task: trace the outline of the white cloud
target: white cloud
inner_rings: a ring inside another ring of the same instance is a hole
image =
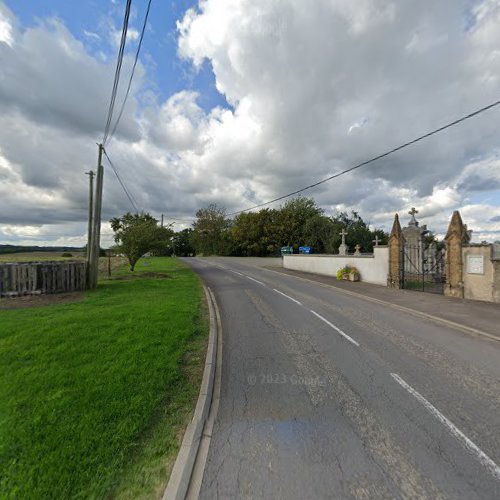
[[[101,37],[96,33],[85,30],[83,32],[86,37],[93,41],[100,41],[101,39]]]
[[[232,107],[202,110],[199,91],[180,90],[161,103],[153,94],[139,101],[142,86],[150,77],[140,65],[120,130],[108,149],[142,209],[188,219],[202,205],[215,201],[233,211],[279,196],[345,169],[456,118],[498,98],[500,27],[499,1],[476,2],[471,10],[468,0],[444,0],[424,10],[418,2],[323,0],[311,3],[300,0],[204,0],[178,21],[178,53],[196,69],[207,59],[213,69],[217,88]],[[114,59],[91,54],[59,21],[45,20],[35,27],[19,31],[8,13],[13,44],[0,44],[0,56],[6,76],[0,80],[0,148],[9,168],[3,168],[6,198],[0,198],[0,224],[42,226],[49,232],[48,221],[81,236],[85,234],[87,179],[84,173],[95,164],[95,142],[102,133],[114,69]],[[354,209],[373,224],[389,229],[395,211],[404,214],[414,205],[429,228],[442,233],[454,208],[468,207],[463,219],[500,239],[498,223],[492,220],[500,204],[498,129],[499,110],[494,110],[385,159],[308,192],[327,210]],[[111,172],[105,172],[105,219],[130,208]],[[130,29],[129,41],[137,38],[137,30]],[[477,200],[487,192],[489,199]],[[111,35],[116,45],[116,29]]]
[[[11,23],[7,15],[7,11],[0,10],[0,43],[4,43],[11,47],[14,41],[12,31],[13,31]]]

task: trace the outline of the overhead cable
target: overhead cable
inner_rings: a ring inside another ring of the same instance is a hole
[[[118,117],[112,130],[107,140],[111,140],[115,133],[118,125],[121,119],[130,91],[138,60],[146,27],[151,5],[152,0],[149,0],[140,37],[139,40],[134,62],[128,84],[126,92],[122,103]]]
[[[305,187],[263,203],[235,212],[229,213],[228,216],[232,216],[271,204],[289,197],[298,194],[346,174],[350,172],[375,162],[396,152],[454,126],[480,114],[497,106],[500,105],[500,100],[499,100],[466,115],[449,123],[422,135],[390,150],[358,164]]]
[[[126,186],[124,182],[121,178],[118,172],[117,168],[111,160],[106,151],[107,150],[103,150],[104,154],[115,174],[122,188],[131,204],[133,208],[135,213],[139,213],[139,209],[138,209],[136,200],[132,194]]]
[[[103,139],[102,144],[105,145],[108,139],[115,103],[116,97],[120,76],[121,69],[123,60],[124,50],[126,42],[131,5],[132,0],[127,0],[124,18],[120,43],[115,71],[114,81],[111,96]]]

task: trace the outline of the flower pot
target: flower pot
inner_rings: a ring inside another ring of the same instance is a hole
[[[352,281],[359,281],[360,278],[359,273],[355,272],[351,272],[350,274],[349,272],[349,280]]]
[[[342,279],[345,280],[349,280],[349,273],[343,273],[342,275]]]

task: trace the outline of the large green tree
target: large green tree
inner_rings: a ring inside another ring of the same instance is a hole
[[[173,237],[173,251],[176,256],[188,256],[195,255],[196,252],[191,242],[192,235],[194,229],[188,228],[181,231],[175,233]]]
[[[305,228],[307,221],[311,218],[322,215],[323,211],[312,198],[308,198],[300,196],[287,201],[279,210],[278,213],[276,229],[277,237],[277,241],[282,245],[291,245],[298,248],[298,246],[303,245],[306,237]]]
[[[193,231],[191,241],[197,254],[210,255],[230,255],[232,250],[232,242],[230,236],[231,221],[226,215],[226,209],[220,208],[215,204],[211,204],[207,207],[199,210],[196,214],[196,220],[193,224]]]
[[[160,227],[157,220],[148,213],[134,214],[129,212],[120,217],[115,217],[109,221],[114,232],[114,239],[117,244],[117,250],[123,253],[128,259],[131,271],[134,271],[137,262],[146,252],[159,252],[171,246],[172,237],[174,233],[171,227]]]
[[[308,218],[304,226],[304,244],[312,247],[314,253],[323,253],[327,252],[331,253],[330,244],[336,227],[331,218],[319,214]]]
[[[234,245],[234,250],[238,255],[251,256],[264,256],[275,253],[279,250],[280,242],[278,241],[277,224],[279,214],[277,210],[264,208],[258,212],[240,213],[233,222],[231,230],[231,235]]]

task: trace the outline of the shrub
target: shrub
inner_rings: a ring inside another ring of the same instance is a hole
[[[73,257],[73,255],[72,254],[68,252],[63,252],[61,256],[65,258]]]

